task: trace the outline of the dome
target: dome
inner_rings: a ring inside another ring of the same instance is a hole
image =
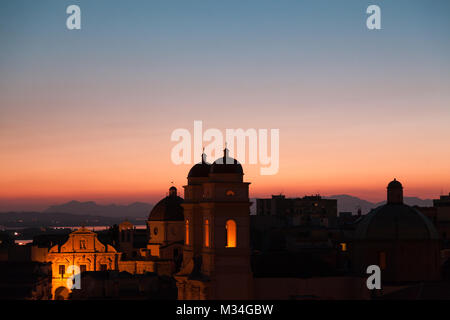
[[[387,187],[388,189],[395,188],[403,188],[402,184],[397,180],[394,177],[394,180],[389,183]]]
[[[181,205],[184,200],[177,195],[177,190],[174,186],[169,189],[169,195],[158,202],[152,209],[149,215],[148,220],[156,221],[184,221],[183,207]]]
[[[403,204],[403,187],[401,183],[394,178],[394,180],[389,183],[387,187],[387,203],[390,204]]]
[[[204,177],[208,177],[210,172],[211,164],[207,163],[206,160],[206,156],[203,152],[202,156],[202,160],[201,162],[194,165],[190,170],[188,174],[188,178]]]
[[[224,149],[224,155],[223,157],[216,160],[212,165],[210,171],[210,173],[216,173],[223,174],[221,173],[230,174],[238,174],[243,175],[243,169],[241,165],[236,159],[229,157],[228,153],[228,149]]]
[[[362,240],[423,240],[438,239],[438,234],[432,222],[423,214],[414,208],[404,204],[392,204],[388,204],[377,207],[367,214],[359,223],[356,229],[355,238]]]

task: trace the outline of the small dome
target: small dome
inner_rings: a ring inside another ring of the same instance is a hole
[[[169,188],[169,196],[176,196],[177,194],[177,188],[173,186]]]
[[[206,156],[203,152],[202,156],[202,160],[201,162],[194,165],[190,170],[188,174],[188,178],[204,177],[208,177],[210,172],[211,164],[207,163],[206,160]]]
[[[395,177],[394,180],[389,183],[387,187],[388,189],[395,188],[403,188],[402,184],[397,180],[396,179]]]
[[[185,201],[177,195],[177,190],[174,186],[169,189],[169,195],[158,202],[152,209],[149,215],[148,220],[155,221],[184,221],[183,207],[180,205]]]
[[[430,220],[420,212],[414,208],[404,204],[387,204],[378,207],[369,212],[359,223],[356,229],[355,235],[357,239],[366,240],[421,240],[438,239],[438,234],[434,226]]]
[[[403,202],[403,187],[401,183],[394,178],[394,180],[389,183],[387,187],[387,203],[390,204],[402,204]]]
[[[223,157],[216,160],[212,165],[210,171],[210,173],[216,173],[223,174],[221,173],[232,174],[238,174],[243,175],[243,169],[241,165],[236,159],[229,157],[229,152],[227,148],[225,148],[224,151],[224,155]]]

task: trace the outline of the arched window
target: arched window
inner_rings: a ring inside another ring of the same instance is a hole
[[[185,224],[185,245],[189,245],[190,244],[189,240],[190,236],[189,229],[189,219],[186,219]]]
[[[209,220],[207,219],[205,219],[204,228],[204,246],[206,247],[210,247],[210,229]]]
[[[227,243],[226,247],[228,248],[232,248],[236,247],[236,222],[233,220],[228,220],[226,223],[227,241]]]

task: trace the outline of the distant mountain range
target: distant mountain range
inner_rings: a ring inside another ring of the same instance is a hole
[[[109,217],[113,218],[132,217],[147,217],[152,209],[153,205],[148,203],[137,202],[127,205],[117,205],[113,204],[107,205],[101,205],[91,201],[86,202],[70,201],[70,202],[63,204],[51,206],[42,212],[47,213],[66,213],[78,215],[88,215]]]
[[[154,205],[147,203],[137,202],[127,205],[117,205],[113,204],[107,205],[101,205],[91,201],[85,202],[71,201],[67,203],[59,205],[54,205],[43,211],[45,213],[66,213],[78,215],[86,215],[101,216],[113,218],[132,217],[147,217]],[[366,214],[372,209],[384,204],[385,204],[385,201],[375,203],[352,196],[343,194],[341,195],[334,195],[323,197],[327,199],[338,199],[338,212],[350,212],[357,213],[358,208],[361,208],[362,214]],[[432,206],[433,204],[432,199],[422,199],[415,197],[405,197],[404,202],[409,205],[414,206]],[[252,203],[250,210],[252,214],[256,214],[256,198],[249,199]]]
[[[58,212],[54,213],[48,212],[2,212],[0,215],[0,231],[4,228],[18,228],[51,227],[70,227],[83,225],[88,226],[111,226],[114,224],[118,224],[124,220],[124,217],[110,217],[97,215],[81,214],[74,214]],[[128,217],[129,221],[136,225],[145,225],[145,218],[138,218]]]
[[[1,216],[0,222],[7,223],[12,223],[12,221],[31,219],[35,223],[39,220],[46,220],[46,222],[60,220],[59,223],[71,223],[78,216],[85,223],[91,223],[95,220],[100,223],[113,222],[105,219],[113,219],[114,223],[122,219],[127,218],[134,220],[145,220],[148,216],[153,206],[152,204],[140,202],[136,202],[128,205],[114,205],[116,204],[102,205],[98,204],[92,201],[82,202],[74,200],[60,205],[53,205],[46,209],[41,214],[37,213],[30,214],[17,212]],[[358,208],[361,208],[362,214],[366,214],[372,209],[385,203],[385,201],[376,203],[371,202],[349,195],[331,195],[323,198],[330,199],[338,199],[338,212],[348,212],[357,213]],[[432,199],[422,199],[415,197],[405,197],[404,200],[406,204],[414,206],[433,206]],[[249,199],[252,203],[250,210],[252,215],[256,213],[256,198]]]
[[[347,195],[331,195],[323,198],[330,199],[338,199],[338,212],[353,212],[355,215],[360,207],[362,214],[367,214],[370,210],[386,203],[386,201],[375,203],[364,200],[353,196]],[[432,199],[422,199],[415,197],[404,197],[404,203],[411,206],[420,206],[424,207],[433,206],[433,202]]]

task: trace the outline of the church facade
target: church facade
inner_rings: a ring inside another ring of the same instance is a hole
[[[56,245],[51,248],[45,258],[45,262],[52,262],[52,295],[53,299],[62,300],[68,299],[71,292],[75,276],[84,272],[101,271],[109,271],[126,272],[130,274],[144,274],[148,272],[156,272],[157,266],[157,262],[147,259],[124,259],[124,252],[117,251],[112,245],[102,243],[98,238],[96,233],[83,227],[69,234],[68,240],[62,245]],[[133,225],[128,222],[124,222],[119,226],[122,250],[127,248],[123,245],[129,243],[133,236]]]
[[[118,270],[120,255],[112,245],[105,245],[98,240],[96,233],[83,227],[71,233],[67,242],[60,246],[56,245],[51,248],[47,256],[47,261],[52,263],[52,296],[56,299],[67,299],[71,291],[71,287],[70,283],[74,275],[86,271],[97,271]],[[76,266],[79,270],[73,268]]]

